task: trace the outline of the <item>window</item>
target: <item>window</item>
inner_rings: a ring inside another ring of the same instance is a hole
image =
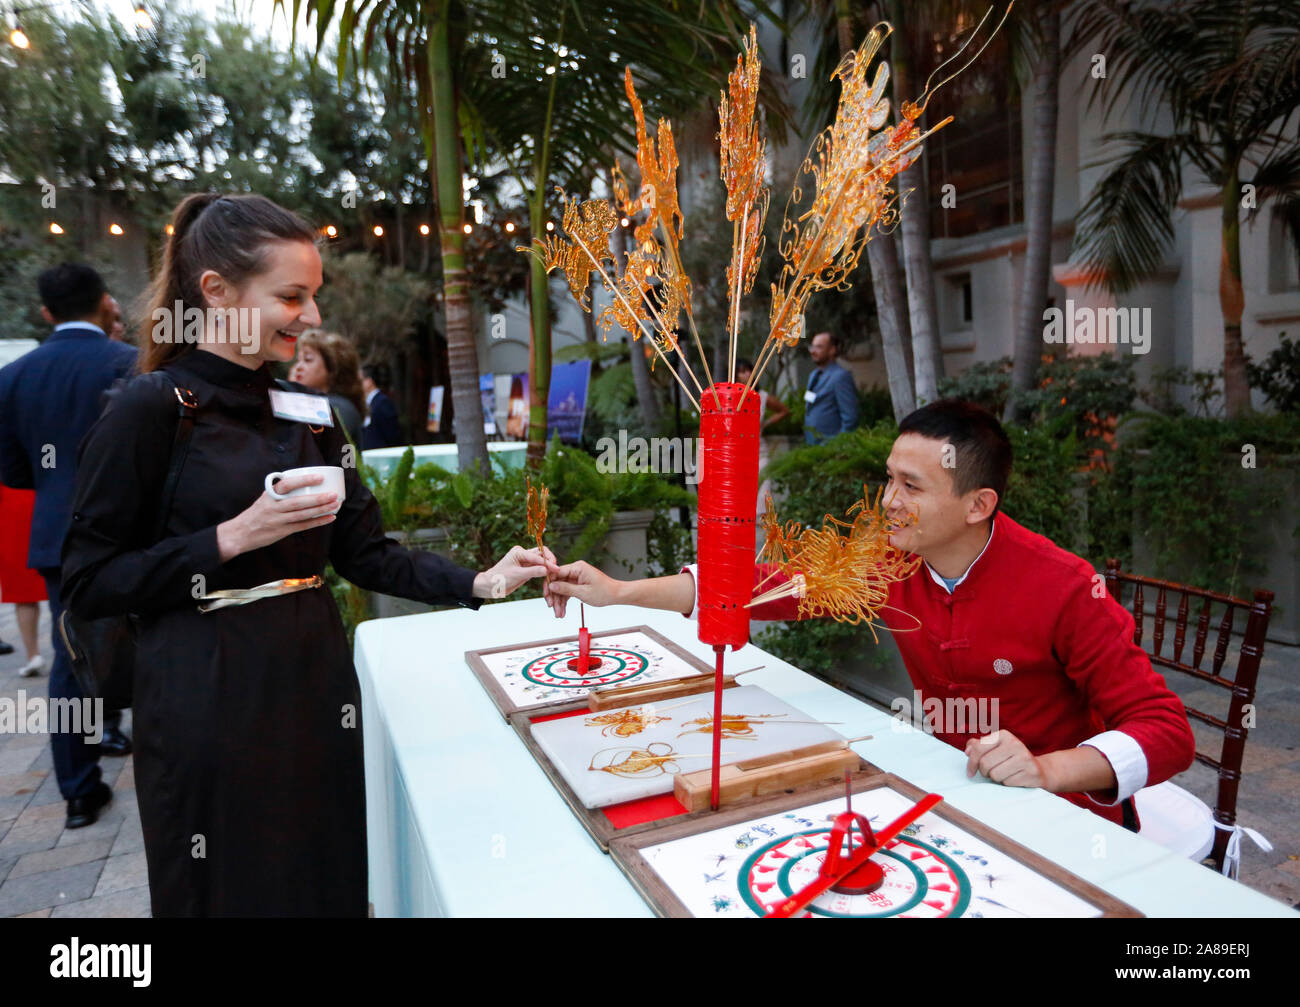
[[[962,237],[1023,221],[1024,184],[1022,154],[1021,101],[1006,42],[1009,32],[999,33],[976,64],[938,91],[922,122],[933,124],[952,114],[955,120],[925,142],[923,160],[928,186],[932,238]],[[961,39],[932,38],[924,60],[919,60],[915,79],[923,81],[930,71],[955,51]]]

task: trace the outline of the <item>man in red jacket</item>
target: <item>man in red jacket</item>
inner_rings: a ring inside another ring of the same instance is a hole
[[[992,707],[998,728],[986,734],[973,733],[971,723],[930,722],[934,734],[968,755],[967,771],[1007,786],[1042,787],[1111,820],[1137,829],[1131,798],[1138,789],[1163,782],[1192,764],[1193,738],[1184,708],[1133,640],[1134,619],[1106,592],[1104,578],[1083,560],[998,512],[1012,464],[1012,448],[998,421],[982,408],[956,400],[941,400],[917,410],[903,420],[887,463],[889,513],[898,523],[890,544],[923,558],[914,574],[893,585],[884,615],[925,709],[970,709],[969,699]],[[581,562],[564,567],[548,587],[548,599],[559,616],[569,596],[593,605],[630,604],[695,614],[695,567],[676,575],[633,582],[618,581]],[[797,600],[790,598],[753,607],[755,619],[797,619]],[[755,583],[768,576],[764,567],[756,567]]]

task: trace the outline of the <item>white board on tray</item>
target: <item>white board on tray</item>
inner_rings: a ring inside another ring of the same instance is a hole
[[[711,765],[713,694],[709,692],[692,698],[619,710],[580,714],[533,725],[532,736],[586,808],[597,808],[672,791],[675,773],[708,769]],[[723,764],[842,739],[841,735],[757,686],[739,686],[723,692]]]

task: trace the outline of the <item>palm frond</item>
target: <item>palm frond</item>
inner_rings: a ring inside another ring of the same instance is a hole
[[[1252,178],[1242,180],[1255,186],[1255,205],[1248,214],[1248,219],[1253,221],[1266,204],[1272,202],[1279,205],[1280,212],[1286,215],[1286,206],[1300,200],[1300,143],[1294,143],[1288,147],[1275,149],[1256,169]]]
[[[1182,134],[1165,136],[1136,132],[1106,134],[1102,141],[1119,143],[1128,150],[1118,158],[1077,213],[1073,249],[1095,278],[1092,285],[1104,285],[1119,294],[1132,288],[1157,269],[1173,236],[1172,214],[1181,193],[1181,162],[1193,138]]]

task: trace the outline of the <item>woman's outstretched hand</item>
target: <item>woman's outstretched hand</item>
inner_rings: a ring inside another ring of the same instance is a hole
[[[548,548],[525,549],[517,544],[491,568],[476,575],[473,587],[473,596],[477,598],[504,598],[530,579],[541,576],[558,575],[559,569],[555,556]]]

